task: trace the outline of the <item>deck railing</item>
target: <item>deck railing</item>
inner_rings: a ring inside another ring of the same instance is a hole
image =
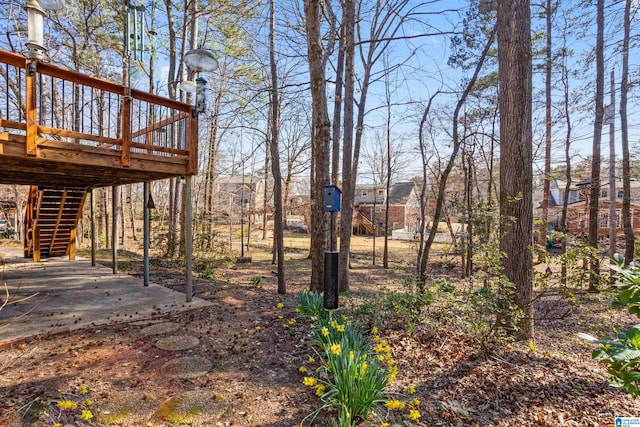
[[[117,84],[45,63],[32,61],[14,53],[0,50],[0,127],[11,133],[25,136],[26,156],[36,156],[38,145],[66,147],[73,144],[120,152],[121,167],[130,167],[131,156],[163,158],[168,161],[186,161],[188,174],[197,174],[197,115],[193,113],[193,106]]]

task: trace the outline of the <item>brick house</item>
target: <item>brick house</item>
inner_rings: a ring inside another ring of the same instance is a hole
[[[569,202],[567,206],[567,224],[569,234],[576,236],[588,236],[589,206],[588,200],[590,180],[588,179],[577,183],[571,187],[569,195]],[[610,202],[608,180],[603,180],[599,200],[598,235],[608,238],[610,230]],[[550,195],[550,202],[549,221],[556,229],[560,229],[565,183],[558,181],[552,181]],[[635,237],[640,237],[640,182],[632,180],[631,185],[631,207],[630,212]],[[619,239],[623,234],[623,225],[621,220],[622,204],[622,183],[617,181],[614,202],[616,206],[616,234]]]
[[[393,183],[389,193],[389,228],[385,230],[386,201],[387,197],[385,188],[381,186],[357,186],[354,203],[353,234],[375,235],[380,236],[386,234],[391,235],[394,230],[403,230],[414,233],[418,228],[419,216],[419,196],[415,190],[416,186],[413,181]]]

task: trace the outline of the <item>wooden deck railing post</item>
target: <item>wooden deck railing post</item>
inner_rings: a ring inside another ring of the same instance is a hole
[[[131,142],[131,112],[132,98],[130,94],[126,94],[123,98],[122,119],[121,117],[122,129],[122,138],[121,167],[129,167],[131,164],[130,152]]]
[[[33,156],[37,155],[37,147],[36,143],[37,129],[38,124],[37,119],[36,102],[37,104],[36,83],[36,78],[37,60],[26,61],[26,71],[27,69],[25,88],[26,98],[25,102],[26,122],[26,156]]]

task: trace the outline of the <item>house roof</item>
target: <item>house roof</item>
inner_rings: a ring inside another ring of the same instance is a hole
[[[389,205],[402,205],[406,204],[412,192],[414,187],[414,183],[409,181],[410,182],[400,182],[393,185],[390,190],[389,199]]]

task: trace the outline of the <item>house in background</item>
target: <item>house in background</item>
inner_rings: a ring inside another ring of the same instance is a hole
[[[216,179],[215,184],[215,212],[217,221],[223,221],[224,223],[239,224],[243,218],[248,218],[250,214],[254,217],[253,222],[255,222],[255,215],[263,208],[264,192],[264,180],[253,176],[231,175],[233,176],[222,176]]]
[[[590,177],[575,184],[570,187],[567,209],[567,221],[568,233],[575,236],[584,237],[588,236]],[[608,238],[610,230],[609,226],[611,220],[616,221],[617,235],[620,239],[623,233],[622,229],[623,225],[621,220],[622,204],[622,181],[616,182],[616,193],[614,198],[610,199],[608,180],[603,178],[599,196],[598,235]],[[556,180],[551,182],[551,186],[549,206],[549,223],[556,229],[561,229],[561,219],[566,182]],[[640,181],[631,180],[631,208],[630,212],[635,237],[640,237]],[[610,203],[615,203],[616,215],[614,219],[610,218]]]
[[[353,234],[360,234],[381,236],[386,234],[392,236],[397,231],[405,231],[412,234],[417,230],[420,217],[419,211],[420,207],[419,196],[415,190],[416,186],[413,181],[393,183],[388,194],[389,210],[389,218],[388,229],[385,229],[386,204],[387,200],[386,186],[357,186],[354,203]]]

